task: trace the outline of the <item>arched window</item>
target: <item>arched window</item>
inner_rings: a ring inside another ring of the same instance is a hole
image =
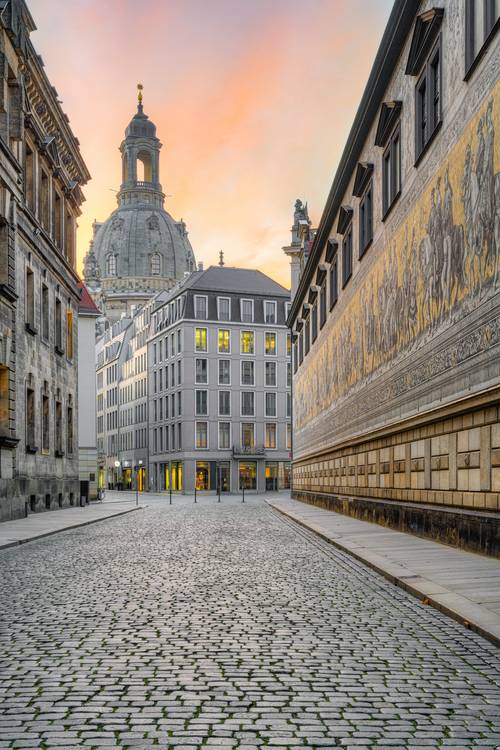
[[[106,272],[108,276],[117,276],[117,260],[115,255],[111,254],[107,256],[106,263]]]
[[[151,275],[153,276],[160,275],[161,269],[161,259],[159,254],[157,253],[156,253],[151,256]]]

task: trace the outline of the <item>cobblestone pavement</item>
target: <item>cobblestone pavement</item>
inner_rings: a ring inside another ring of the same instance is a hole
[[[493,645],[404,593],[356,561],[274,514],[260,499],[225,498],[219,506],[213,498],[203,498],[196,504],[176,498],[173,506],[154,504],[135,513],[0,552],[0,748],[169,748],[189,750],[199,747],[247,750],[258,748],[467,748],[500,746],[498,653]]]

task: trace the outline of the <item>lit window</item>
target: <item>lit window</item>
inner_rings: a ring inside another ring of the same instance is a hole
[[[252,423],[241,423],[241,439],[242,445],[244,449],[255,448],[255,425]]]
[[[276,423],[267,423],[265,426],[265,448],[270,449],[276,449]]]
[[[195,350],[198,352],[207,352],[207,328],[195,328]]]
[[[241,331],[241,354],[254,354],[254,333],[250,331]]]
[[[230,353],[230,331],[226,329],[218,329],[218,349],[219,353]]]
[[[266,332],[265,337],[265,355],[276,355],[276,334],[271,332]]]

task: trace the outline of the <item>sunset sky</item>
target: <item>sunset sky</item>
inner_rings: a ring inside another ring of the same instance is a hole
[[[117,204],[112,190],[118,189],[121,177],[119,143],[136,107],[136,83],[144,83],[144,109],[156,125],[162,144],[161,179],[166,197],[166,207],[175,219],[185,219],[196,258],[206,264],[217,263],[219,250],[223,249],[227,264],[259,268],[289,287],[289,264],[281,249],[289,241],[294,201],[298,197],[308,202],[313,223],[318,221],[392,5],[392,0],[140,0],[27,0],[38,28],[32,37],[52,83],[56,86],[93,178],[85,188],[86,201],[80,223],[78,245],[79,266],[88,246],[93,218],[105,220]]]

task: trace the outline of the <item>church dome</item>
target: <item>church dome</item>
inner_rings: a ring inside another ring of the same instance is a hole
[[[156,290],[162,285],[166,288],[183,279],[185,272],[195,270],[195,259],[184,222],[174,220],[164,207],[165,196],[160,183],[159,153],[162,145],[156,135],[156,128],[143,110],[141,85],[137,110],[125,132],[125,138],[120,147],[122,158],[122,182],[118,196],[118,207],[104,223],[94,223],[94,235],[93,242],[85,261],[85,267],[89,275],[88,281],[116,291],[128,286],[138,292]]]

